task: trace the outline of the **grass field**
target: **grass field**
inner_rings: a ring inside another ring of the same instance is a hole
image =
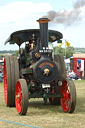
[[[10,108],[5,106],[4,100],[4,96],[3,83],[0,83],[0,119],[1,119],[5,120],[19,123],[24,124],[41,128],[84,128],[85,126],[85,80],[80,80],[82,81],[74,81],[76,86],[77,96],[77,102],[75,111],[72,114],[64,113],[61,107],[62,106],[53,106],[48,104],[46,105],[45,106],[42,99],[30,99],[30,102],[27,114],[26,116],[21,116],[17,114],[16,108]],[[0,120],[0,128],[27,128],[27,126],[23,126],[18,124],[15,124],[3,121]]]

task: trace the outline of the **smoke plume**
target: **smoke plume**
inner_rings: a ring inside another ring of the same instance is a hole
[[[48,12],[46,16],[42,16],[45,18],[45,17],[50,19],[52,22],[66,25],[67,26],[69,26],[82,20],[82,16],[80,15],[81,13],[81,9],[84,5],[85,7],[85,0],[78,0],[74,3],[73,4],[73,9],[71,10],[62,10],[57,12],[53,11],[53,10]]]

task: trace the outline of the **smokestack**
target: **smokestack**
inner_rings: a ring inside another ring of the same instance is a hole
[[[45,48],[48,47],[48,22],[51,21],[47,18],[39,18],[41,19],[37,20],[39,22],[40,28],[40,34],[41,40],[42,48],[45,47]]]

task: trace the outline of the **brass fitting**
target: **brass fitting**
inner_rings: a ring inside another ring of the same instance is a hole
[[[40,53],[36,53],[35,56],[36,58],[40,58]]]
[[[47,67],[45,70],[44,68],[44,74],[48,75],[50,71],[49,70]]]

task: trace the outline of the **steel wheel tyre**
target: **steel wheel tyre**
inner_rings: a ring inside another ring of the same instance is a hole
[[[60,100],[61,101],[61,105],[64,112],[73,113],[74,109],[75,111],[76,101],[76,91],[74,83],[72,80],[65,79],[65,81],[64,79],[61,87],[60,92],[63,96]]]
[[[11,85],[12,91],[11,102],[11,106],[13,106],[14,108],[15,104],[15,89],[16,83],[19,78],[19,68],[18,61],[16,56],[12,56],[10,57],[11,71],[11,83],[12,81]]]
[[[28,91],[27,84],[25,80],[26,79],[19,79],[16,84],[15,95],[15,101],[17,112],[21,115],[26,115],[28,107]]]

